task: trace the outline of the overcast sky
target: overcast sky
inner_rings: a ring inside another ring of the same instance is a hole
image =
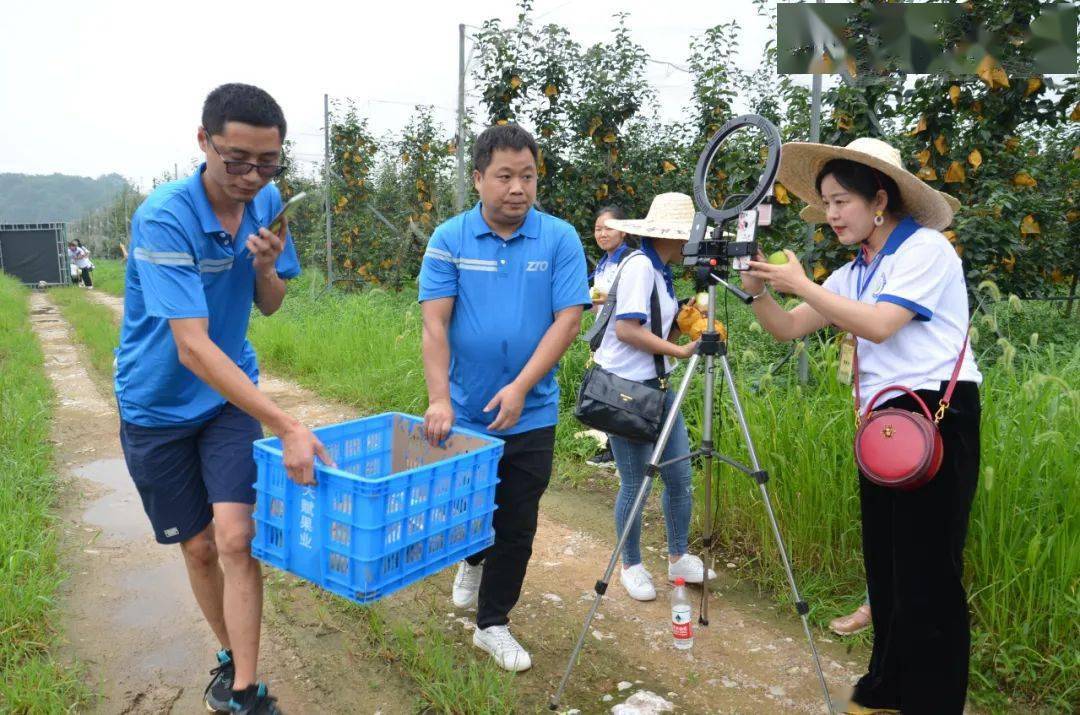
[[[377,132],[402,128],[415,104],[431,104],[450,127],[456,102],[459,22],[475,28],[492,16],[511,24],[518,13],[513,0],[473,0],[458,3],[432,0],[350,3],[309,0],[298,2],[214,2],[190,0],[180,3],[122,0],[39,0],[5,3],[4,38],[0,45],[0,172],[59,173],[93,176],[117,172],[144,187],[178,163],[182,174],[197,156],[195,134],[204,97],[216,85],[234,80],[255,84],[269,91],[283,107],[300,159],[314,163],[322,156],[323,94],[354,98]],[[566,26],[575,40],[585,46],[610,38],[614,12],[629,11],[632,35],[654,58],[685,67],[690,41],[712,25],[737,18],[743,26],[741,64],[752,70],[770,33],[750,0],[679,0],[535,0],[534,19]],[[689,102],[689,75],[659,62],[650,63],[649,76],[668,118],[676,116]]]

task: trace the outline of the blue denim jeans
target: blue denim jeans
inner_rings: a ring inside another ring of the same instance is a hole
[[[669,555],[679,555],[687,553],[692,500],[692,478],[690,461],[685,459],[661,469],[660,476],[664,484],[662,504],[666,527]],[[610,434],[609,442],[620,477],[620,487],[615,506],[616,537],[622,533],[645,475],[646,467],[655,445],[630,441]],[[660,461],[663,462],[689,454],[689,438],[684,420],[680,411]],[[622,560],[625,568],[641,563],[640,545],[641,515],[639,511],[623,549]],[[666,398],[667,410],[671,408],[676,392],[669,389]],[[655,380],[646,382],[655,386]]]

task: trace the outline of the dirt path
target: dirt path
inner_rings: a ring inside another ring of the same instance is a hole
[[[60,505],[65,565],[72,576],[62,589],[66,654],[86,665],[91,685],[100,695],[92,712],[114,714],[205,713],[202,696],[218,645],[192,598],[179,549],[156,544],[122,458],[117,436],[118,418],[112,397],[101,394],[88,373],[69,327],[44,293],[31,296],[31,319],[45,355],[45,367],[59,398],[51,437],[56,447],[59,469],[66,482]],[[263,634],[260,674],[289,712],[352,712],[345,702],[368,702],[372,707],[361,712],[405,713],[388,694],[347,691],[348,701],[321,686],[304,665],[309,650],[296,648],[294,634],[267,626]]]
[[[800,624],[789,608],[779,612],[767,602],[757,601],[721,574],[710,609],[711,626],[699,630],[691,654],[679,654],[670,647],[668,593],[664,575],[663,539],[652,529],[645,540],[647,567],[657,576],[658,600],[644,604],[631,600],[616,582],[608,592],[564,704],[585,712],[606,712],[638,690],[647,689],[664,697],[682,712],[751,713],[777,711],[824,712],[824,706]],[[525,711],[542,711],[559,678],[592,597],[592,584],[601,576],[613,545],[610,504],[600,497],[554,488],[544,498],[534,552],[521,601],[514,613],[515,631],[534,656],[535,669],[516,679]],[[416,619],[418,611],[437,614],[444,629],[470,650],[471,614],[455,612],[448,600],[453,570],[448,570],[381,602],[384,607],[404,620]],[[285,409],[313,427],[357,416],[355,409],[322,398],[289,382],[264,373],[261,388]],[[843,702],[863,664],[863,655],[852,656],[840,644],[818,641],[833,700]],[[282,625],[284,635],[294,642],[305,639],[297,621],[304,611],[294,609],[292,621]],[[94,298],[122,312],[122,299],[95,292]],[[354,646],[353,654],[372,667],[373,656]],[[652,509],[646,520],[657,524],[660,516]]]

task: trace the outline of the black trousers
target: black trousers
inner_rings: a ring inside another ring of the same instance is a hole
[[[540,499],[548,485],[552,469],[555,429],[551,426],[506,437],[503,455],[498,466],[499,483],[496,488],[495,501],[498,507],[493,516],[495,539],[492,546],[466,559],[471,565],[484,564],[478,599],[477,627],[481,628],[509,624],[509,613],[517,603],[532,551],[532,544],[536,532]]]
[[[87,268],[80,269],[82,282],[86,287],[92,287],[91,269]]]
[[[979,471],[980,429],[981,412],[978,386],[970,382],[959,382],[940,427],[944,446],[943,464],[932,482],[909,492],[876,486],[860,474],[863,549],[874,631],[873,649],[867,673],[857,683],[852,699],[863,706],[901,709],[905,715],[963,713],[967,690],[970,647],[970,629],[967,599],[962,580],[964,544]],[[945,386],[940,391],[922,390],[917,392],[934,414]],[[883,405],[916,410],[914,400],[905,394]]]

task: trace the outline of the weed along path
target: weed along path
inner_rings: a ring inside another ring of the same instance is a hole
[[[789,607],[777,610],[766,597],[756,598],[721,574],[710,607],[710,627],[697,631],[693,650],[685,654],[672,649],[663,539],[655,527],[662,519],[653,506],[647,514],[646,565],[656,577],[659,599],[648,604],[632,601],[614,578],[562,704],[585,713],[606,713],[644,689],[670,702],[677,712],[698,713],[824,712],[824,706],[801,626]],[[485,657],[471,646],[472,613],[453,609],[450,600],[452,568],[381,601],[371,611],[357,608],[279,573],[268,575],[268,631],[274,633],[263,654],[281,646],[305,663],[348,662],[337,688],[353,692],[374,674],[414,681],[401,687],[410,694],[425,692],[424,671],[372,633],[372,611],[393,630],[397,628],[418,642],[447,642],[456,668],[466,669],[473,660],[488,668]],[[540,524],[522,598],[513,615],[515,633],[533,654],[534,670],[510,678],[516,698],[515,712],[544,712],[593,597],[592,585],[602,574],[614,544],[610,497],[553,486],[542,501]],[[356,408],[327,400],[284,379],[263,372],[261,388],[282,407],[313,427],[359,416]],[[835,701],[842,702],[860,673],[865,655],[848,653],[842,645],[819,639],[823,665]],[[500,712],[494,703],[461,702],[461,712]],[[121,299],[94,292],[92,297],[122,312]],[[375,712],[378,708],[356,708],[354,704],[326,712]],[[324,676],[311,674],[320,689],[329,687]],[[621,712],[655,712],[647,709]]]

